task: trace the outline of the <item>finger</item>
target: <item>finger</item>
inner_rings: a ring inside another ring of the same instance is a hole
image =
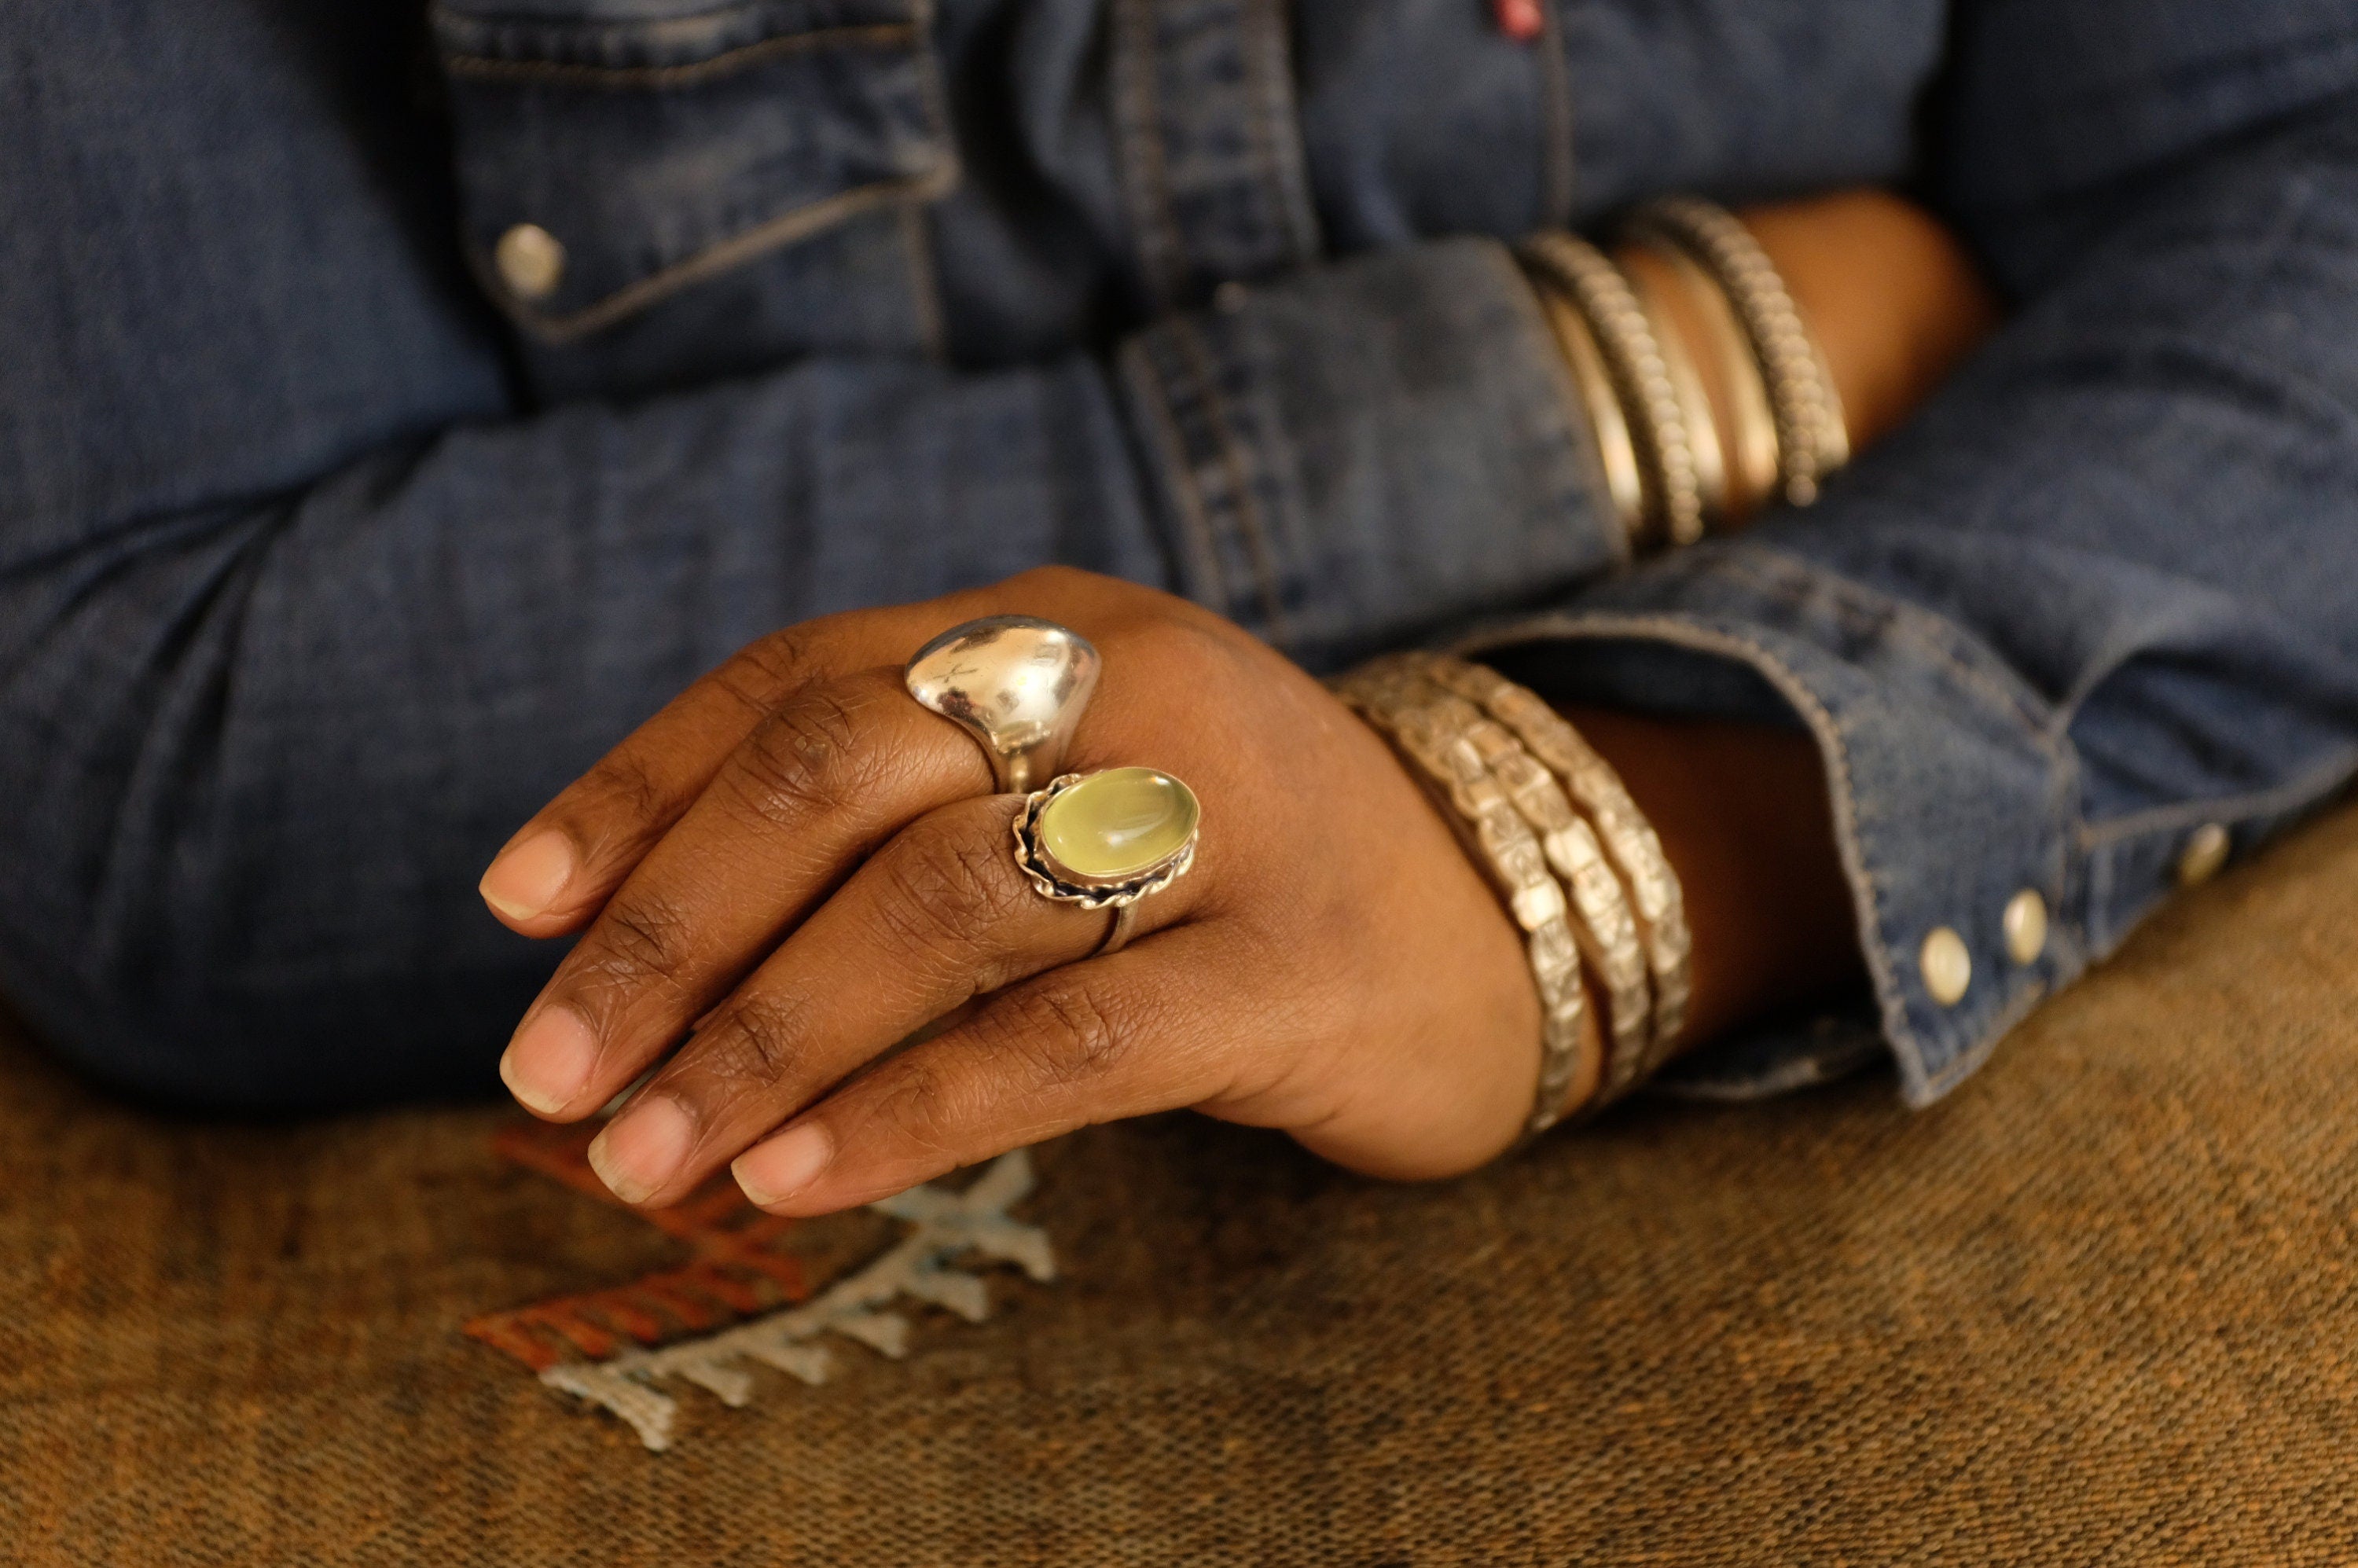
[[[1022,802],[996,795],[943,807],[913,823],[876,853],[717,1009],[590,1148],[591,1162],[612,1191],[628,1202],[659,1206],[681,1196],[767,1131],[877,1056],[972,1000],[1096,951],[1109,933],[1113,913],[1043,897],[1015,861],[1011,827]],[[1140,904],[1133,938],[1184,919],[1199,881],[1190,876]]]
[[[613,893],[525,1016],[501,1065],[510,1087],[530,1109],[563,1120],[586,1116],[636,1076],[784,936],[849,869],[906,823],[935,807],[990,792],[993,781],[981,749],[963,731],[914,702],[894,665],[805,687],[753,729],[702,794]]]
[[[739,745],[793,694],[816,682],[839,677],[905,655],[937,609],[919,607],[832,616],[768,635],[742,648],[648,719],[533,816],[495,857],[478,886],[487,903],[503,922],[526,935],[547,937],[573,929],[587,920],[661,836],[690,808]]]
[[[751,1200],[772,1213],[801,1216],[827,1213],[890,1195],[951,1170],[1090,1124],[1203,1103],[1229,1093],[1238,1063],[1289,1029],[1263,1002],[1246,1007],[1221,977],[1236,968],[1227,943],[1209,925],[1180,925],[1113,956],[1053,970],[990,1001],[968,1022],[876,1065],[734,1162],[735,1175]]]

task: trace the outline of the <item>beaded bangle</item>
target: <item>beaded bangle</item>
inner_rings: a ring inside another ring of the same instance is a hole
[[[1658,236],[1692,255],[1720,287],[1750,341],[1765,381],[1778,431],[1781,492],[1790,503],[1805,506],[1816,499],[1823,479],[1849,460],[1849,444],[1839,396],[1824,360],[1777,268],[1749,231],[1725,209],[1693,197],[1659,199],[1641,209],[1630,225],[1636,233]]]
[[[1606,492],[1625,532],[1634,546],[1643,532],[1647,508],[1642,472],[1628,421],[1592,330],[1577,308],[1554,287],[1542,286],[1535,290],[1566,362],[1595,442]]]
[[[1690,545],[1704,536],[1704,511],[1694,453],[1675,386],[1648,317],[1620,270],[1588,243],[1565,233],[1544,233],[1526,241],[1519,252],[1528,270],[1544,285],[1556,288],[1578,308],[1595,337],[1630,422],[1639,453],[1652,470],[1648,522],[1674,546]]]
[[[1677,405],[1695,468],[1699,510],[1705,525],[1725,519],[1731,507],[1730,476],[1713,409],[1693,351],[1671,314],[1668,306],[1641,273],[1621,268],[1656,340]]]
[[[1610,765],[1543,699],[1484,665],[1433,654],[1411,655],[1433,682],[1476,704],[1518,737],[1559,778],[1571,800],[1590,818],[1609,858],[1627,883],[1653,983],[1653,1039],[1645,1069],[1660,1065],[1684,1027],[1691,990],[1692,943],[1681,885],[1651,827]]]
[[[1465,732],[1405,667],[1385,661],[1347,676],[1334,689],[1401,751],[1424,785],[1442,798],[1445,816],[1501,895],[1526,937],[1526,951],[1543,1008],[1541,1068],[1525,1137],[1536,1136],[1559,1121],[1569,1108],[1593,1098],[1605,1065],[1587,1046],[1587,1003],[1579,950],[1568,922],[1565,892],[1551,871],[1543,849]]]

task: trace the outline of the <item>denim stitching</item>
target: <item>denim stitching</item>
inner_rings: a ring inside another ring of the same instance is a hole
[[[1806,599],[1823,593],[1855,633],[1887,633],[1950,670],[1960,682],[1980,692],[2029,730],[2041,752],[2058,755],[2058,741],[2049,731],[2047,706],[2031,694],[2014,691],[1963,655],[1959,645],[1943,644],[1930,623],[1950,625],[1931,612],[1895,596],[1884,594],[1825,568],[1749,540],[1747,555],[1726,554],[1711,562],[1707,569],[1751,578],[1761,588],[1772,590],[1788,608],[1800,609]],[[1770,572],[1772,565],[1782,568],[1783,576]]]
[[[1168,404],[1163,376],[1151,360],[1147,339],[1141,336],[1124,345],[1120,355],[1124,380],[1130,384],[1134,401],[1141,406],[1152,428],[1150,434],[1171,477],[1170,490],[1176,503],[1184,534],[1204,584],[1217,598],[1214,607],[1226,613],[1233,601],[1184,437]]]
[[[1161,53],[1152,0],[1116,0],[1112,16],[1111,70],[1122,168],[1124,204],[1130,214],[1143,290],[1153,308],[1168,308],[1178,295],[1176,267],[1184,244],[1170,203],[1169,177],[1161,140],[1159,74]]]
[[[1282,646],[1287,640],[1278,570],[1247,460],[1250,449],[1241,441],[1217,384],[1217,367],[1195,321],[1182,316],[1170,322],[1173,341],[1193,360],[1217,440],[1218,459],[1228,473],[1234,498],[1232,508],[1261,600],[1267,640]]]
[[[1293,96],[1293,70],[1286,21],[1288,0],[1246,0],[1238,44],[1256,88],[1254,112],[1247,115],[1248,127],[1265,178],[1263,191],[1277,202],[1279,224],[1291,253],[1281,260],[1296,264],[1316,258],[1321,247],[1315,211],[1307,189],[1306,154],[1300,136],[1299,112]]]
[[[2262,791],[2158,807],[2098,823],[2082,825],[2078,841],[2088,850],[2112,848],[2132,838],[2180,830],[2212,821],[2240,821],[2288,812],[2297,812],[2320,804],[2358,777],[2358,757],[2347,757],[2314,770],[2296,780]]]
[[[707,59],[671,66],[605,66],[584,63],[506,59],[493,56],[455,53],[441,57],[449,73],[477,81],[528,81],[562,83],[600,90],[665,89],[692,85],[787,56],[835,46],[906,47],[918,41],[919,27],[912,22],[838,27],[766,38],[721,52]]]
[[[920,202],[936,199],[956,186],[959,171],[955,161],[947,159],[930,171],[860,186],[810,202],[642,277],[579,311],[553,317],[517,301],[500,280],[479,248],[471,243],[464,247],[467,261],[484,288],[518,322],[547,344],[564,344],[610,326],[695,283],[736,268],[759,255],[808,237],[869,210],[902,201]]]
[[[946,357],[946,327],[930,234],[925,224],[925,207],[912,202],[899,209],[904,255],[908,263],[912,303],[917,318],[918,338],[929,358],[939,362]]]

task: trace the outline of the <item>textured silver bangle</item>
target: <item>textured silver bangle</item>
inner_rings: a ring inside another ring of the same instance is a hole
[[[1433,682],[1477,705],[1520,739],[1563,784],[1569,797],[1591,820],[1604,849],[1628,887],[1653,983],[1653,1037],[1646,1071],[1664,1061],[1684,1027],[1692,988],[1692,939],[1684,911],[1682,890],[1655,833],[1610,765],[1543,698],[1483,665],[1437,654],[1412,654]]]
[[[1616,1099],[1640,1079],[1650,1059],[1650,965],[1643,951],[1630,899],[1588,822],[1579,816],[1555,775],[1515,736],[1467,698],[1439,685],[1432,676],[1439,660],[1415,654],[1377,661],[1365,676],[1386,703],[1412,706],[1429,715],[1445,734],[1466,739],[1538,839],[1547,861],[1569,896],[1573,935],[1601,991],[1604,1033],[1611,1044],[1604,1070],[1604,1098]]]
[[[1587,1002],[1579,948],[1571,928],[1564,889],[1549,868],[1544,849],[1459,723],[1435,700],[1440,697],[1403,666],[1386,665],[1356,671],[1335,684],[1335,691],[1390,739],[1428,788],[1440,796],[1447,817],[1525,934],[1527,956],[1542,1006],[1541,1069],[1524,1137],[1543,1133],[1571,1108],[1593,1098],[1605,1067],[1587,1045]]]
[[[1572,933],[1603,992],[1606,1033],[1610,1041],[1603,1093],[1615,1099],[1634,1086],[1647,1067],[1651,1054],[1650,972],[1629,898],[1590,824],[1576,812],[1556,776],[1516,736],[1452,693],[1444,697],[1446,719],[1465,725],[1466,735],[1539,839],[1549,863],[1566,890],[1575,917]]]
[[[1791,504],[1805,505],[1816,500],[1823,479],[1849,460],[1849,442],[1840,399],[1823,356],[1776,266],[1748,230],[1726,210],[1698,198],[1680,196],[1660,199],[1640,208],[1629,225],[1634,233],[1660,238],[1693,256],[1723,291],[1752,345],[1767,386],[1778,433],[1781,494]]]
[[[1579,309],[1592,330],[1629,420],[1639,452],[1652,469],[1648,521],[1670,545],[1682,546],[1698,541],[1704,535],[1704,510],[1695,456],[1676,388],[1650,320],[1621,270],[1594,246],[1570,234],[1552,232],[1528,238],[1518,251],[1527,268],[1539,280],[1562,291]]]

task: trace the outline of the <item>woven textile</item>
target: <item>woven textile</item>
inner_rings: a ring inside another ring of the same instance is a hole
[[[993,1316],[978,1325],[925,1308],[904,1361],[849,1351],[823,1388],[764,1370],[748,1409],[683,1390],[678,1446],[660,1456],[460,1330],[469,1317],[677,1264],[678,1242],[492,1152],[499,1110],[416,1111],[283,1129],[184,1124],[114,1107],[12,1046],[0,1112],[0,1560],[42,1564],[1087,1564],[2350,1563],[2358,1552],[2358,814],[2341,815],[2171,910],[2091,981],[2039,1013],[1967,1087],[1927,1113],[1904,1112],[1887,1078],[1740,1108],[1639,1103],[1472,1180],[1411,1190],[1359,1183],[1267,1136],[1180,1118],[1093,1130],[1038,1151],[1040,1187],[1020,1208],[1055,1238],[1057,1282],[992,1271]],[[891,1238],[890,1222],[867,1215],[792,1231],[816,1280]]]

